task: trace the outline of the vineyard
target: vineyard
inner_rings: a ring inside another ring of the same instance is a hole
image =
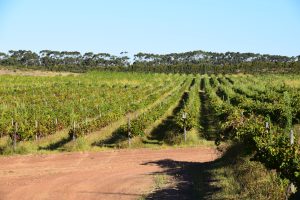
[[[0,154],[48,151],[68,151],[70,146],[84,144],[87,149],[109,147],[133,147],[138,141],[145,144],[170,145],[187,143],[192,133],[196,131],[198,138],[214,141],[216,145],[227,141],[240,142],[246,145],[254,155],[253,160],[261,162],[269,169],[274,169],[284,178],[288,179],[298,187],[300,186],[300,148],[299,134],[300,114],[300,75],[263,75],[259,76],[247,75],[190,75],[168,74],[117,73],[107,72],[92,72],[76,76],[72,75],[67,76],[39,77],[2,75],[0,81]],[[213,131],[208,131],[208,126],[213,126]]]

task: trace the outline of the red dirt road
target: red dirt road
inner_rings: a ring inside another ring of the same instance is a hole
[[[121,150],[102,152],[74,153],[43,155],[0,157],[0,200],[10,200],[59,199],[116,199],[121,200],[126,199],[137,199],[143,194],[150,192],[154,185],[152,173],[163,171],[161,167],[155,164],[144,164],[150,162],[155,162],[160,160],[169,159],[176,161],[199,162],[204,162],[211,161],[217,158],[218,154],[213,148],[187,148],[183,149],[169,149],[159,150],[143,149]]]

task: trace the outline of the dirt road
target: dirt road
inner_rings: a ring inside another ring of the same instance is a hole
[[[0,157],[0,199],[18,200],[49,199],[89,199],[137,199],[143,194],[150,192],[153,187],[153,174],[164,170],[154,162],[165,160],[170,160],[188,162],[204,162],[211,161],[217,158],[217,154],[215,150],[211,148],[187,148],[183,149],[173,149],[155,150],[147,149],[119,150],[103,152],[73,153],[62,154],[40,155]]]

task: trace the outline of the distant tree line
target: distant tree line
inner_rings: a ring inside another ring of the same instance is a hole
[[[19,50],[17,51],[11,50],[7,53],[0,53],[0,65],[5,66],[9,66],[38,69],[42,69],[56,71],[63,71],[84,72],[90,70],[94,70],[102,68],[113,67],[119,66],[126,67],[130,64],[129,61],[129,57],[125,55],[123,56],[116,56],[106,53],[98,53],[88,52],[82,55],[79,51],[59,51],[43,50],[38,53],[33,52],[29,50]]]
[[[231,73],[241,73],[282,72],[300,72],[300,56],[296,56],[290,57],[286,56],[262,54],[232,52],[220,53],[200,51],[194,51],[182,53],[161,54],[139,53],[135,55],[132,63],[130,63],[130,59],[127,55],[127,52],[121,52],[119,56],[112,55],[107,53],[97,53],[89,52],[82,54],[77,51],[59,51],[43,50],[38,53],[27,50],[11,50],[7,53],[0,53],[0,65],[8,67],[38,69],[56,71],[62,71],[83,72],[91,70],[103,70],[126,71],[153,72],[180,73]]]

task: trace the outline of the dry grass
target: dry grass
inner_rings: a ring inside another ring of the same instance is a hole
[[[64,72],[55,72],[49,71],[31,70],[21,70],[17,69],[11,70],[13,69],[8,69],[0,68],[0,75],[11,75],[28,76],[46,76],[50,77],[57,76],[67,76],[71,75],[75,76],[79,75],[78,73]]]
[[[285,80],[284,83],[289,86],[293,88],[300,88],[300,80]]]

